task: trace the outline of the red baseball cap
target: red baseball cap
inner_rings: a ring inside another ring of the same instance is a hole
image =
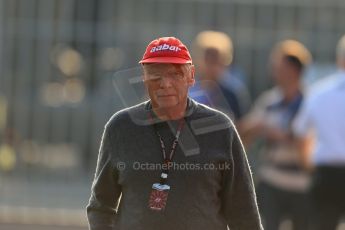
[[[143,64],[146,63],[162,63],[183,64],[187,64],[192,63],[192,59],[190,54],[186,46],[178,39],[174,37],[162,37],[152,41],[147,47],[142,59],[139,63]]]

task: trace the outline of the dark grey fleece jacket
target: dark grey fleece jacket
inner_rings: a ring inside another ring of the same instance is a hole
[[[200,230],[226,230],[227,226],[232,230],[263,230],[258,211],[251,173],[244,150],[234,125],[228,117],[220,112],[209,108],[189,98],[185,118],[185,122],[177,149],[173,159],[175,164],[169,173],[167,184],[171,186],[165,210],[160,212],[149,210],[148,205],[152,184],[159,182],[161,172],[160,167],[163,158],[159,140],[152,125],[156,122],[156,127],[163,138],[168,152],[173,141],[177,127],[177,121],[164,122],[156,118],[148,119],[152,104],[148,101],[123,110],[113,115],[105,127],[102,139],[91,195],[87,209],[87,213],[90,230]]]

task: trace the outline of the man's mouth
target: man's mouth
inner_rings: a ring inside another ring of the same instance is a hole
[[[158,95],[158,97],[171,97],[175,95],[173,95]]]

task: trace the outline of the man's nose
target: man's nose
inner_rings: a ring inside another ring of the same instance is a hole
[[[162,88],[166,88],[171,87],[173,79],[170,77],[166,76],[162,76],[160,82],[160,87]]]

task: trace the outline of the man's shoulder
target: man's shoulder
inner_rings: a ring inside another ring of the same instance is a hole
[[[203,104],[199,103],[198,102],[198,107],[197,109],[193,115],[193,121],[191,122],[194,130],[198,133],[202,133],[208,130],[209,131],[213,131],[227,129],[234,129],[234,125],[232,120],[224,113],[220,111]]]
[[[121,126],[127,126],[135,123],[139,124],[147,122],[147,113],[145,113],[145,106],[147,105],[147,101],[146,101],[130,107],[128,107],[118,111],[112,115],[106,124],[106,127],[115,127],[119,128]]]
[[[338,100],[338,94],[336,93],[338,88],[341,87],[342,83],[342,79],[338,77],[338,73],[331,75],[324,78],[324,79],[320,80],[309,87],[307,91],[306,98],[306,103],[308,103],[309,107],[321,108],[320,105],[321,104],[327,103],[329,101]]]
[[[256,100],[256,104],[259,104],[263,106],[263,107],[267,107],[271,105],[275,104],[280,101],[283,100],[283,94],[281,90],[277,87],[273,87],[271,88],[266,90],[258,96],[258,99]]]
[[[219,110],[212,108],[207,105],[200,103],[196,102],[198,106],[197,105],[196,115],[199,116],[203,117],[214,116],[216,115],[221,117],[225,119],[230,119],[227,115]]]

